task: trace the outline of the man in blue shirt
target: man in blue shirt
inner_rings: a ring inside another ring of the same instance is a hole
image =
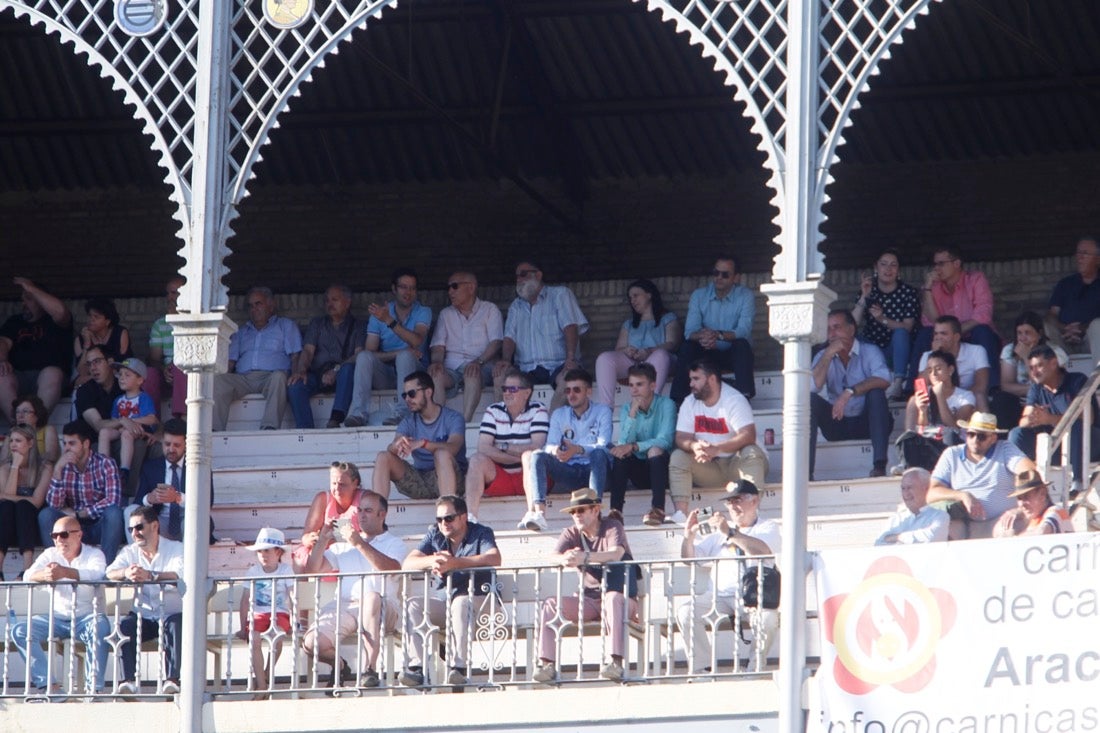
[[[1079,239],[1076,245],[1074,261],[1076,272],[1060,280],[1055,286],[1050,297],[1045,331],[1052,344],[1063,346],[1067,351],[1074,352],[1085,346],[1090,350],[1094,366],[1100,359],[1100,243],[1095,237],[1087,236]]]
[[[880,349],[873,345],[856,339],[856,323],[850,311],[836,308],[829,313],[827,321],[828,344],[814,358],[812,365],[813,393],[811,397],[811,415],[809,455],[809,478],[813,481],[818,427],[827,441],[871,438],[873,467],[870,477],[885,477],[888,441],[893,422],[884,392],[891,382],[891,372]],[[817,393],[826,387],[827,399]]]
[[[645,362],[629,367],[627,374],[631,400],[620,407],[620,442],[609,450],[613,460],[610,482],[612,511],[623,511],[628,478],[637,487],[651,491],[651,508],[642,519],[644,524],[654,526],[662,524],[665,518],[664,504],[669,482],[669,461],[674,438],[677,410],[671,399],[656,393],[656,371],[654,365]]]
[[[395,437],[387,449],[377,454],[372,480],[372,490],[384,497],[389,498],[391,480],[396,485],[399,492],[414,499],[436,498],[442,495],[456,494],[459,487],[464,486],[464,475],[467,469],[464,419],[458,412],[433,402],[434,382],[427,372],[419,370],[409,375],[403,383],[402,397],[409,412],[395,430]],[[404,460],[411,456],[412,467]]]
[[[1038,434],[1051,432],[1067,411],[1070,405],[1088,381],[1088,376],[1078,372],[1068,372],[1060,365],[1056,354],[1048,343],[1033,349],[1029,354],[1028,363],[1031,383],[1026,399],[1026,405],[1018,425],[1009,432],[1008,440],[1019,448],[1033,461],[1036,457],[1036,440]],[[1070,429],[1070,463],[1073,474],[1073,489],[1078,491],[1087,476],[1083,468],[1083,424],[1079,419]],[[1092,461],[1100,460],[1100,428],[1095,424],[1095,418],[1090,427],[1090,457]],[[1058,446],[1055,455],[1061,453]]]
[[[723,256],[716,261],[712,273],[712,283],[693,292],[690,299],[684,330],[685,338],[677,353],[677,368],[669,396],[679,405],[690,392],[688,366],[704,356],[722,369],[734,372],[735,386],[748,400],[755,395],[754,372],[754,359],[751,342],[755,308],[755,296],[751,290],[739,284],[740,270],[738,260],[732,256]]]
[[[423,663],[426,629],[448,629],[447,649],[450,668],[446,681],[447,685],[458,686],[468,684],[465,672],[474,597],[486,595],[492,586],[492,571],[483,570],[472,572],[468,569],[500,567],[501,558],[493,530],[487,525],[469,522],[466,503],[460,496],[448,495],[436,500],[436,521],[417,547],[408,554],[403,563],[403,569],[430,572],[432,589],[409,598],[406,605],[405,645],[407,661],[400,680],[405,686],[418,687],[424,684]]]
[[[417,300],[418,274],[411,268],[399,268],[393,273],[391,287],[396,298],[388,303],[373,303],[368,306],[369,318],[364,349],[357,354],[355,362],[354,383],[351,404],[344,422],[344,427],[359,427],[371,422],[369,410],[373,388],[391,389],[404,383],[411,373],[420,367],[427,348],[425,342],[432,319],[431,310]],[[408,412],[400,398],[392,416],[384,420],[385,425],[396,425]]]
[[[553,411],[546,444],[541,450],[525,452],[522,457],[524,488],[528,502],[528,510],[517,527],[537,531],[549,529],[545,517],[545,506],[550,480],[554,480],[554,490],[569,491],[584,487],[592,488],[602,500],[611,460],[608,450],[612,437],[612,413],[608,406],[591,401],[593,378],[586,370],[577,368],[565,372],[564,381],[567,404]]]
[[[295,321],[275,315],[276,303],[272,291],[265,287],[253,287],[247,294],[250,318],[230,339],[228,373],[215,375],[214,388],[213,431],[225,430],[231,403],[249,394],[262,391],[266,405],[260,425],[261,429],[274,430],[280,427],[286,407],[287,376],[302,347],[301,333]]]

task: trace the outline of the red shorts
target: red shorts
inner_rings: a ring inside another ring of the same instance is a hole
[[[495,464],[497,469],[494,479],[486,488],[482,496],[487,497],[523,496],[524,494],[522,470],[514,473],[507,472],[500,464]]]
[[[270,628],[271,622],[271,613],[255,613],[252,618],[252,622],[257,632],[261,633],[266,631]],[[276,615],[276,624],[279,629],[285,633],[290,633],[290,616],[286,613],[278,612]],[[249,632],[248,624],[246,622],[245,633]]]

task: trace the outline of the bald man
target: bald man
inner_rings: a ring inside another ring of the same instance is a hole
[[[448,396],[453,395],[458,384],[463,383],[465,422],[470,422],[479,404],[483,388],[492,383],[494,361],[500,352],[503,336],[503,321],[500,310],[495,304],[477,298],[477,279],[471,272],[459,271],[451,275],[447,284],[451,305],[441,311],[431,345],[431,363],[428,371],[435,383],[434,395],[438,404],[444,405]]]
[[[83,532],[80,521],[75,516],[62,516],[53,523],[50,535],[52,546],[45,549],[25,574],[25,580],[35,583],[53,583],[58,581],[74,581],[76,585],[63,582],[53,587],[52,618],[42,613],[14,625],[11,632],[12,638],[24,660],[30,655],[32,683],[40,695],[61,695],[61,688],[48,675],[47,654],[41,643],[47,639],[66,639],[71,637],[82,642],[89,651],[85,656],[85,678],[86,692],[101,692],[108,658],[108,646],[105,640],[110,633],[110,625],[102,612],[105,606],[102,587],[81,582],[104,580],[106,563],[103,551],[82,542]],[[69,694],[79,694],[78,690],[70,690]]]

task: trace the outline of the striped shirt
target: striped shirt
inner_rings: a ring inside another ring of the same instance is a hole
[[[486,410],[480,428],[480,434],[492,437],[496,446],[506,443],[510,445],[525,445],[531,443],[531,436],[537,434],[547,434],[549,427],[549,414],[546,406],[539,401],[529,402],[524,410],[514,421],[503,402],[492,403]],[[517,463],[515,466],[500,466],[506,471],[517,473],[522,469]]]
[[[504,330],[504,337],[515,342],[514,363],[521,371],[530,372],[541,366],[552,372],[564,363],[567,357],[564,330],[567,326],[574,325],[578,326],[578,336],[586,334],[590,326],[571,290],[563,286],[543,286],[533,305],[523,298],[516,298],[509,309]],[[579,362],[580,356],[578,342],[578,352],[572,356]]]

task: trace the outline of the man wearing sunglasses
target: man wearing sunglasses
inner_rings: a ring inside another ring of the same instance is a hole
[[[471,572],[471,568],[499,567],[502,561],[493,530],[484,524],[469,523],[466,502],[460,496],[441,496],[436,502],[436,524],[430,528],[418,546],[408,554],[403,564],[405,570],[423,571],[431,575],[424,591],[416,593],[406,601],[406,619],[403,646],[407,653],[406,665],[400,679],[405,686],[418,687],[425,682],[423,660],[426,633],[432,626],[447,630],[446,645],[450,669],[446,679],[447,685],[460,686],[467,684],[466,659],[474,597],[483,596],[492,590],[493,573],[487,570]]]
[[[1015,501],[1010,495],[1014,490],[1016,476],[1028,470],[1037,470],[1035,464],[1016,446],[1008,441],[999,440],[998,436],[1008,431],[998,428],[996,416],[991,413],[975,412],[969,421],[958,421],[959,427],[965,431],[965,444],[948,447],[941,455],[932,473],[932,478],[927,497],[928,503],[945,502],[951,521],[949,529],[949,540],[990,538],[997,520],[1005,511],[1015,508]]]
[[[690,392],[688,366],[703,357],[717,364],[720,368],[734,373],[735,387],[749,400],[755,395],[754,372],[754,358],[751,341],[755,310],[755,294],[748,288],[739,284],[740,272],[738,260],[732,256],[723,256],[716,260],[711,275],[713,282],[692,292],[685,324],[685,337],[677,355],[677,369],[669,395],[678,406]]]
[[[62,694],[60,689],[48,676],[47,654],[41,643],[49,638],[60,639],[72,638],[83,642],[87,650],[85,657],[85,685],[88,692],[101,692],[108,659],[107,637],[110,633],[110,625],[103,613],[105,607],[102,587],[84,584],[80,582],[103,580],[106,563],[103,553],[98,549],[84,544],[81,524],[73,516],[63,516],[52,523],[47,547],[25,574],[25,580],[32,583],[53,583],[52,616],[38,615],[14,625],[11,630],[12,639],[25,661],[29,654],[31,665],[31,682],[41,695]]]
[[[452,396],[459,385],[463,385],[464,418],[467,423],[471,420],[480,401],[483,387],[491,384],[494,363],[500,351],[503,335],[503,322],[500,309],[493,303],[477,298],[477,279],[471,272],[459,271],[450,276],[447,286],[451,305],[441,310],[431,344],[431,363],[428,370],[434,381],[436,402],[444,405],[447,397]]]
[[[371,303],[368,307],[369,318],[365,346],[356,356],[352,399],[348,415],[344,422],[344,427],[358,427],[372,423],[369,409],[373,388],[387,389],[400,386],[412,372],[419,368],[425,349],[425,342],[432,318],[431,309],[417,301],[418,279],[415,269],[405,267],[396,269],[391,277],[391,289],[395,298],[387,303]],[[385,425],[396,425],[409,411],[399,398],[394,414],[382,421]]]
[[[542,267],[529,260],[518,262],[515,272],[517,296],[509,308],[505,324],[501,358],[494,367],[494,383],[496,387],[496,399],[500,399],[500,389],[505,372],[513,364],[528,375],[534,384],[554,384],[555,392],[551,404],[552,409],[563,404],[564,373],[581,366],[580,337],[589,331],[589,322],[582,312],[575,296],[567,287],[544,285]]]
[[[519,496],[524,494],[521,460],[525,453],[542,448],[545,443],[549,426],[549,416],[546,406],[540,402],[531,400],[533,389],[529,376],[513,367],[506,373],[503,388],[503,401],[494,403],[487,408],[481,423],[476,452],[470,459],[465,485],[465,498],[469,507],[469,521],[476,522],[482,496]]]
[[[611,410],[606,404],[591,402],[592,376],[583,369],[570,369],[564,377],[567,404],[552,412],[546,445],[542,449],[523,453],[522,458],[524,488],[528,502],[528,510],[518,524],[519,528],[538,532],[549,528],[545,516],[546,499],[552,480],[556,491],[570,491],[583,487],[592,488],[602,500],[611,465],[609,447],[612,441],[613,421]]]
[[[433,499],[441,495],[456,494],[463,481],[468,466],[465,443],[465,422],[459,413],[433,401],[434,384],[428,372],[418,370],[409,375],[403,383],[401,396],[409,412],[396,428],[394,438],[387,449],[377,454],[372,477],[372,487],[376,494],[389,498],[391,481],[399,492],[414,499]],[[411,456],[411,467],[405,460]]]
[[[122,676],[116,692],[121,695],[132,695],[140,691],[135,680],[138,627],[142,641],[160,639],[166,662],[159,685],[159,694],[172,695],[179,693],[182,639],[182,600],[177,586],[173,584],[161,585],[169,581],[178,581],[182,575],[184,564],[183,543],[160,536],[159,507],[141,506],[128,519],[128,531],[132,540],[106,569],[106,575],[110,580],[138,583],[133,610],[119,622],[119,633],[130,638],[121,645]]]

